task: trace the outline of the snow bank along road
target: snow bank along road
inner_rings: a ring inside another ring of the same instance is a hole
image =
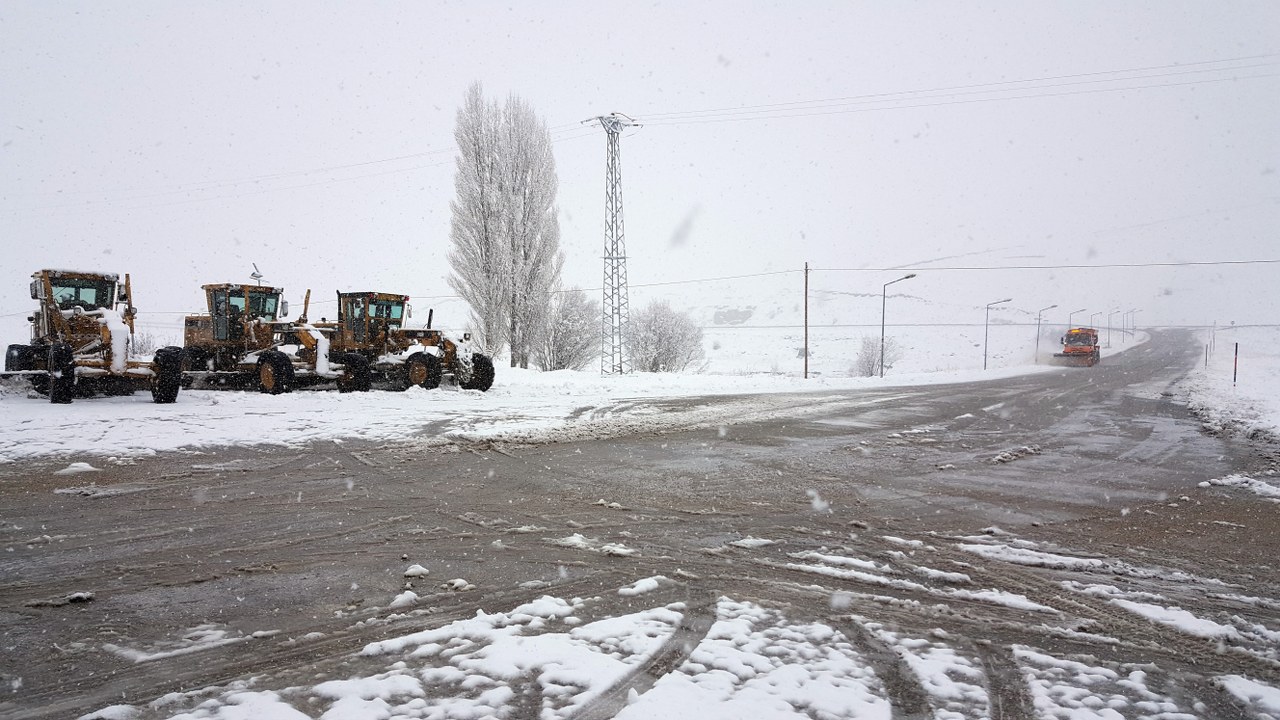
[[[1174,383],[1198,356],[1176,337],[1159,338],[1097,366],[949,386],[625,403],[583,411],[580,427],[598,426],[600,438],[562,441],[544,427],[528,438],[407,438],[391,444],[321,441],[308,448],[223,449],[81,465],[31,459],[0,466],[0,716],[16,718],[660,718],[1280,718],[1280,599],[1275,562],[1280,545],[1271,450],[1209,435],[1172,397]]]

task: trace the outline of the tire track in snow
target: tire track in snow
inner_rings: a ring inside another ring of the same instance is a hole
[[[907,665],[903,657],[887,644],[876,637],[860,621],[846,617],[837,619],[832,617],[832,625],[857,642],[862,657],[874,668],[876,675],[884,685],[887,696],[892,706],[894,720],[930,720],[933,716],[927,693],[917,677]]]
[[[676,630],[652,656],[580,709],[568,720],[608,720],[618,714],[626,706],[632,690],[641,695],[652,688],[658,680],[680,667],[704,638],[716,620],[717,595],[709,593],[701,593],[697,600],[689,603]]]
[[[351,616],[330,621],[343,623],[340,627],[313,626],[324,635],[304,642],[277,641],[250,654],[238,653],[235,644],[166,659],[163,676],[158,677],[148,662],[105,664],[98,659],[100,680],[91,695],[69,693],[62,683],[50,683],[42,689],[23,691],[23,706],[13,706],[0,699],[0,715],[8,720],[28,720],[76,717],[109,704],[135,698],[147,700],[200,687],[208,689],[229,686],[232,682],[252,676],[260,683],[269,679],[310,683],[322,668],[349,674],[350,659],[370,642],[389,639],[405,632],[440,627],[475,616],[477,605],[500,604],[515,606],[532,601],[550,591],[567,595],[590,592],[602,585],[622,585],[627,581],[621,573],[605,570],[550,587],[533,590],[507,589],[484,594],[480,599],[459,596],[459,602],[442,607],[428,615],[407,615],[385,622],[370,623],[371,611],[362,622]]]
[[[975,648],[981,661],[987,688],[992,720],[1032,720],[1036,717],[1029,691],[1018,666],[1011,654],[1005,649],[997,649],[986,643],[978,643]]]

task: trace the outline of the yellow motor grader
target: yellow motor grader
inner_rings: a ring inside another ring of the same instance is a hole
[[[90,397],[97,394],[128,395],[139,389],[150,389],[155,403],[174,403],[181,384],[182,348],[162,347],[149,359],[132,356],[136,310],[133,304],[130,278],[127,273],[122,286],[117,274],[58,270],[40,270],[32,275],[31,298],[40,304],[28,319],[31,324],[30,343],[9,345],[5,357],[5,375],[29,377],[33,388],[55,403],[70,403],[74,397]]]
[[[412,315],[408,296],[378,291],[337,293],[338,309],[336,322],[316,325],[331,331],[330,353],[348,363],[361,364],[356,358],[362,358],[369,369],[369,377],[394,389],[406,389],[413,386],[435,389],[447,375],[461,388],[487,391],[492,385],[495,373],[491,358],[470,348],[470,334],[465,333],[459,338],[450,338],[440,331],[431,328],[433,311],[429,310],[425,328],[406,328],[406,321]]]
[[[306,295],[303,313],[295,322],[281,319],[288,314],[281,287],[227,283],[204,286],[209,314],[191,315],[185,320],[186,381],[195,388],[253,388],[272,394],[287,393],[298,387],[334,382],[341,392],[366,391],[375,386],[402,390],[416,385],[428,389],[437,388],[446,372],[464,389],[488,390],[493,380],[493,364],[486,356],[469,351],[468,336],[457,342],[430,328],[410,329],[403,327],[409,313],[408,296],[368,292],[338,294],[337,322],[309,322],[310,290]]]
[[[241,389],[255,386],[263,392],[275,394],[292,390],[295,374],[292,360],[277,349],[286,335],[291,336],[302,329],[280,318],[287,313],[287,302],[282,300],[283,288],[258,285],[223,283],[202,286],[206,295],[208,314],[187,315],[184,321],[184,384],[198,389],[225,388]]]

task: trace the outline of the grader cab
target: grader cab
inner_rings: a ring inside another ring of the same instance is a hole
[[[121,285],[117,274],[58,270],[40,270],[32,275],[31,298],[39,303],[31,317],[31,337],[29,343],[8,345],[4,369],[9,376],[28,376],[37,393],[46,394],[53,403],[70,403],[74,397],[131,394],[138,389],[149,388],[156,403],[176,402],[181,380],[182,348],[161,347],[150,360],[133,356],[134,322],[138,312],[132,303],[131,281],[128,274]]]
[[[406,389],[416,385],[430,390],[438,387],[445,376],[451,376],[462,389],[489,390],[494,380],[494,367],[490,357],[470,350],[469,333],[457,338],[447,337],[442,331],[431,328],[432,312],[428,311],[426,328],[409,328],[405,326],[412,313],[408,296],[378,292],[339,292],[338,296],[338,320],[330,326],[333,331],[330,347],[332,355],[352,364],[357,356],[367,361],[371,376],[395,389]]]
[[[274,344],[280,316],[287,312],[287,302],[282,300],[283,288],[255,285],[225,283],[204,285],[208,314],[190,315],[184,319],[184,344],[186,348],[188,370],[197,371],[228,372],[238,370],[247,356],[270,349]]]
[[[204,284],[207,313],[186,316],[184,327],[184,344],[187,356],[185,379],[189,386],[201,389],[236,389],[255,388],[265,393],[276,394],[290,392],[300,384],[309,384],[342,378],[344,367],[330,368],[326,363],[316,364],[317,348],[327,344],[326,338],[302,318],[295,322],[284,320],[283,316],[288,314],[288,302],[282,299],[284,288],[236,283]],[[286,352],[285,348],[298,348],[293,352]]]

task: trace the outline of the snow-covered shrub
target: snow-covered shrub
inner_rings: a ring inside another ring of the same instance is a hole
[[[666,301],[654,301],[642,310],[632,315],[628,326],[627,337],[633,369],[643,372],[681,372],[704,359],[703,330],[686,314],[673,310]]]
[[[881,349],[880,338],[863,336],[851,373],[856,376],[871,377],[881,374]],[[886,371],[892,368],[902,357],[902,350],[895,338],[885,337],[884,342],[883,357],[884,367]]]
[[[550,304],[549,315],[544,332],[533,347],[533,360],[536,366],[545,371],[568,369],[581,370],[597,357],[599,352],[601,307],[599,302],[591,300],[583,290],[576,288],[554,294]]]

